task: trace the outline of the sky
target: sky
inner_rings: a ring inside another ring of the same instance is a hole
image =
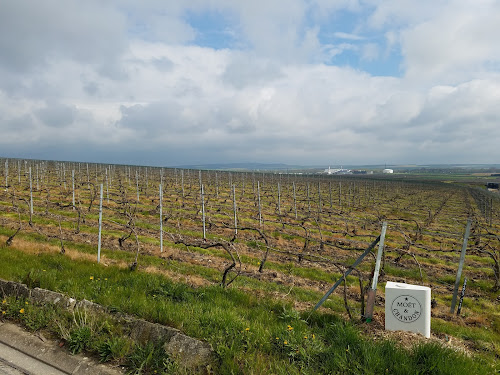
[[[496,0],[179,0],[30,0],[0,0],[0,157],[6,157],[167,166],[194,164],[252,162],[303,165],[431,164],[500,163],[500,47],[500,2]]]

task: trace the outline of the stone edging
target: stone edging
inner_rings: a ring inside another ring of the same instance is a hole
[[[144,344],[151,341],[156,342],[164,342],[164,350],[183,367],[190,369],[211,368],[215,360],[215,356],[212,348],[208,343],[195,339],[184,334],[179,330],[174,328],[136,318],[129,315],[118,313],[120,314],[110,314],[118,323],[126,325],[129,329],[130,337],[134,340]],[[36,304],[40,305],[50,303],[71,311],[78,309],[84,309],[96,312],[110,313],[105,307],[87,300],[78,301],[61,293],[39,288],[29,289],[26,284],[0,279],[0,293],[4,296],[9,296],[22,297],[30,299]]]

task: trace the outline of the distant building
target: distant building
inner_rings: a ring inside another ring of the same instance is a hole
[[[352,171],[341,167],[340,169],[331,169],[330,165],[327,170],[326,168],[323,173],[329,175],[333,175],[331,174],[338,175],[352,174]]]
[[[495,192],[499,190],[500,186],[500,184],[498,183],[489,182],[488,184],[487,182],[487,189],[490,191],[495,191]]]
[[[389,169],[387,168],[383,170],[383,173],[386,174],[390,174],[394,173],[393,169]]]

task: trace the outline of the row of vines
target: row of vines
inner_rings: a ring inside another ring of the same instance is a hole
[[[254,277],[265,274],[268,262],[299,265],[304,268],[343,273],[353,262],[379,235],[383,220],[388,223],[384,263],[395,277],[405,278],[411,273],[396,270],[413,270],[413,282],[439,284],[444,290],[449,289],[456,271],[455,261],[461,248],[466,221],[470,218],[473,222],[468,248],[468,277],[477,281],[477,293],[488,293],[500,289],[500,201],[497,196],[482,189],[425,181],[408,181],[397,176],[340,176],[214,171],[30,160],[3,159],[1,165],[0,226],[9,230],[7,245],[11,244],[20,232],[35,233],[58,240],[63,254],[67,242],[88,244],[97,247],[99,239],[99,204],[102,197],[102,247],[111,250],[135,252],[135,261],[130,268],[140,267],[141,254],[176,257],[186,261],[192,248],[213,250],[213,262],[205,265],[221,269],[220,283],[224,286],[231,284],[239,275]],[[360,285],[369,280],[371,268],[366,266],[358,271]],[[181,243],[186,251],[173,253],[170,249]],[[447,265],[436,269],[436,259],[441,259]]]

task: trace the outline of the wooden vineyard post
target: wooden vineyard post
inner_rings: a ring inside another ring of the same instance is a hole
[[[384,250],[384,243],[386,232],[387,226],[387,222],[383,222],[380,238],[378,251],[376,261],[373,277],[371,288],[368,290],[367,297],[367,303],[365,317],[367,322],[370,322],[373,316],[374,305],[375,301],[378,279],[381,262],[382,255]]]
[[[86,163],[87,179],[87,183],[89,191],[90,189],[90,183],[89,168],[88,163]]]
[[[343,182],[339,181],[339,195],[338,199],[340,210],[342,207],[342,183]]]
[[[463,286],[461,292],[458,306],[457,311],[457,316],[459,316],[460,315],[463,302],[463,299],[465,295],[466,287],[467,283],[467,279],[465,276]]]
[[[100,196],[99,215],[99,222],[98,241],[98,248],[97,263],[100,263],[101,244],[102,226],[102,211],[103,191],[103,184],[101,184],[100,187]]]
[[[136,188],[137,198],[137,202],[139,202],[139,193],[138,178],[138,172],[136,169]]]
[[[333,207],[332,195],[332,191],[331,180],[329,183],[329,191],[330,205],[330,209],[334,208]]]
[[[108,170],[106,167],[105,172],[106,189],[107,197],[107,201],[109,205],[109,181]]]
[[[72,173],[72,200],[73,210],[75,210],[75,177],[74,179],[75,172],[73,168]]]
[[[278,188],[278,210],[280,216],[281,214],[281,193],[280,184],[279,181],[277,186]]]
[[[5,191],[8,191],[8,158],[5,162]]]
[[[260,188],[260,183],[261,182],[257,181],[257,185],[258,199],[258,205],[259,221],[259,225],[262,226],[262,218],[261,205]]]
[[[66,172],[65,163],[62,164],[63,168],[63,177],[64,189],[67,190],[66,179]]]
[[[293,183],[293,195],[294,207],[295,219],[299,218],[298,217],[297,212],[296,195],[296,186],[294,181]]]
[[[40,188],[39,187],[39,166],[40,165],[36,164],[36,180],[37,186],[37,190],[38,192]]]
[[[320,181],[318,181],[318,214],[322,212],[322,208],[321,193]]]
[[[309,214],[311,212],[310,195],[310,186],[308,181],[307,184],[307,198],[308,206],[308,210]]]
[[[218,174],[219,173],[215,172],[215,177],[216,193],[216,197],[218,200],[219,196],[219,189],[218,178]]]
[[[492,225],[492,219],[493,203],[493,198],[490,198],[489,207],[489,224],[491,228]]]
[[[469,218],[467,222],[466,227],[462,248],[456,279],[455,283],[450,312],[452,314],[454,313],[459,286],[465,258],[469,235],[470,235],[471,223],[472,220]]]
[[[233,204],[234,218],[235,236],[236,236],[238,232],[237,229],[237,207],[236,202],[235,189],[235,185],[233,185]]]
[[[185,195],[184,182],[184,170],[181,170],[181,182],[182,194],[183,199]]]
[[[159,200],[160,220],[160,252],[163,252],[163,227],[162,208],[163,193],[162,188],[162,183],[160,183],[159,188]]]
[[[206,237],[206,232],[205,217],[205,213],[204,194],[204,187],[205,186],[201,185],[201,194],[202,212],[203,231],[203,238],[205,241]]]
[[[5,181],[6,191],[8,191],[8,184],[9,168],[9,163],[8,158],[5,163]]]
[[[33,214],[33,197],[32,180],[31,167],[29,167],[29,171],[30,187],[30,219]]]
[[[256,193],[255,188],[255,172],[252,172],[252,186],[253,192],[254,198]]]

